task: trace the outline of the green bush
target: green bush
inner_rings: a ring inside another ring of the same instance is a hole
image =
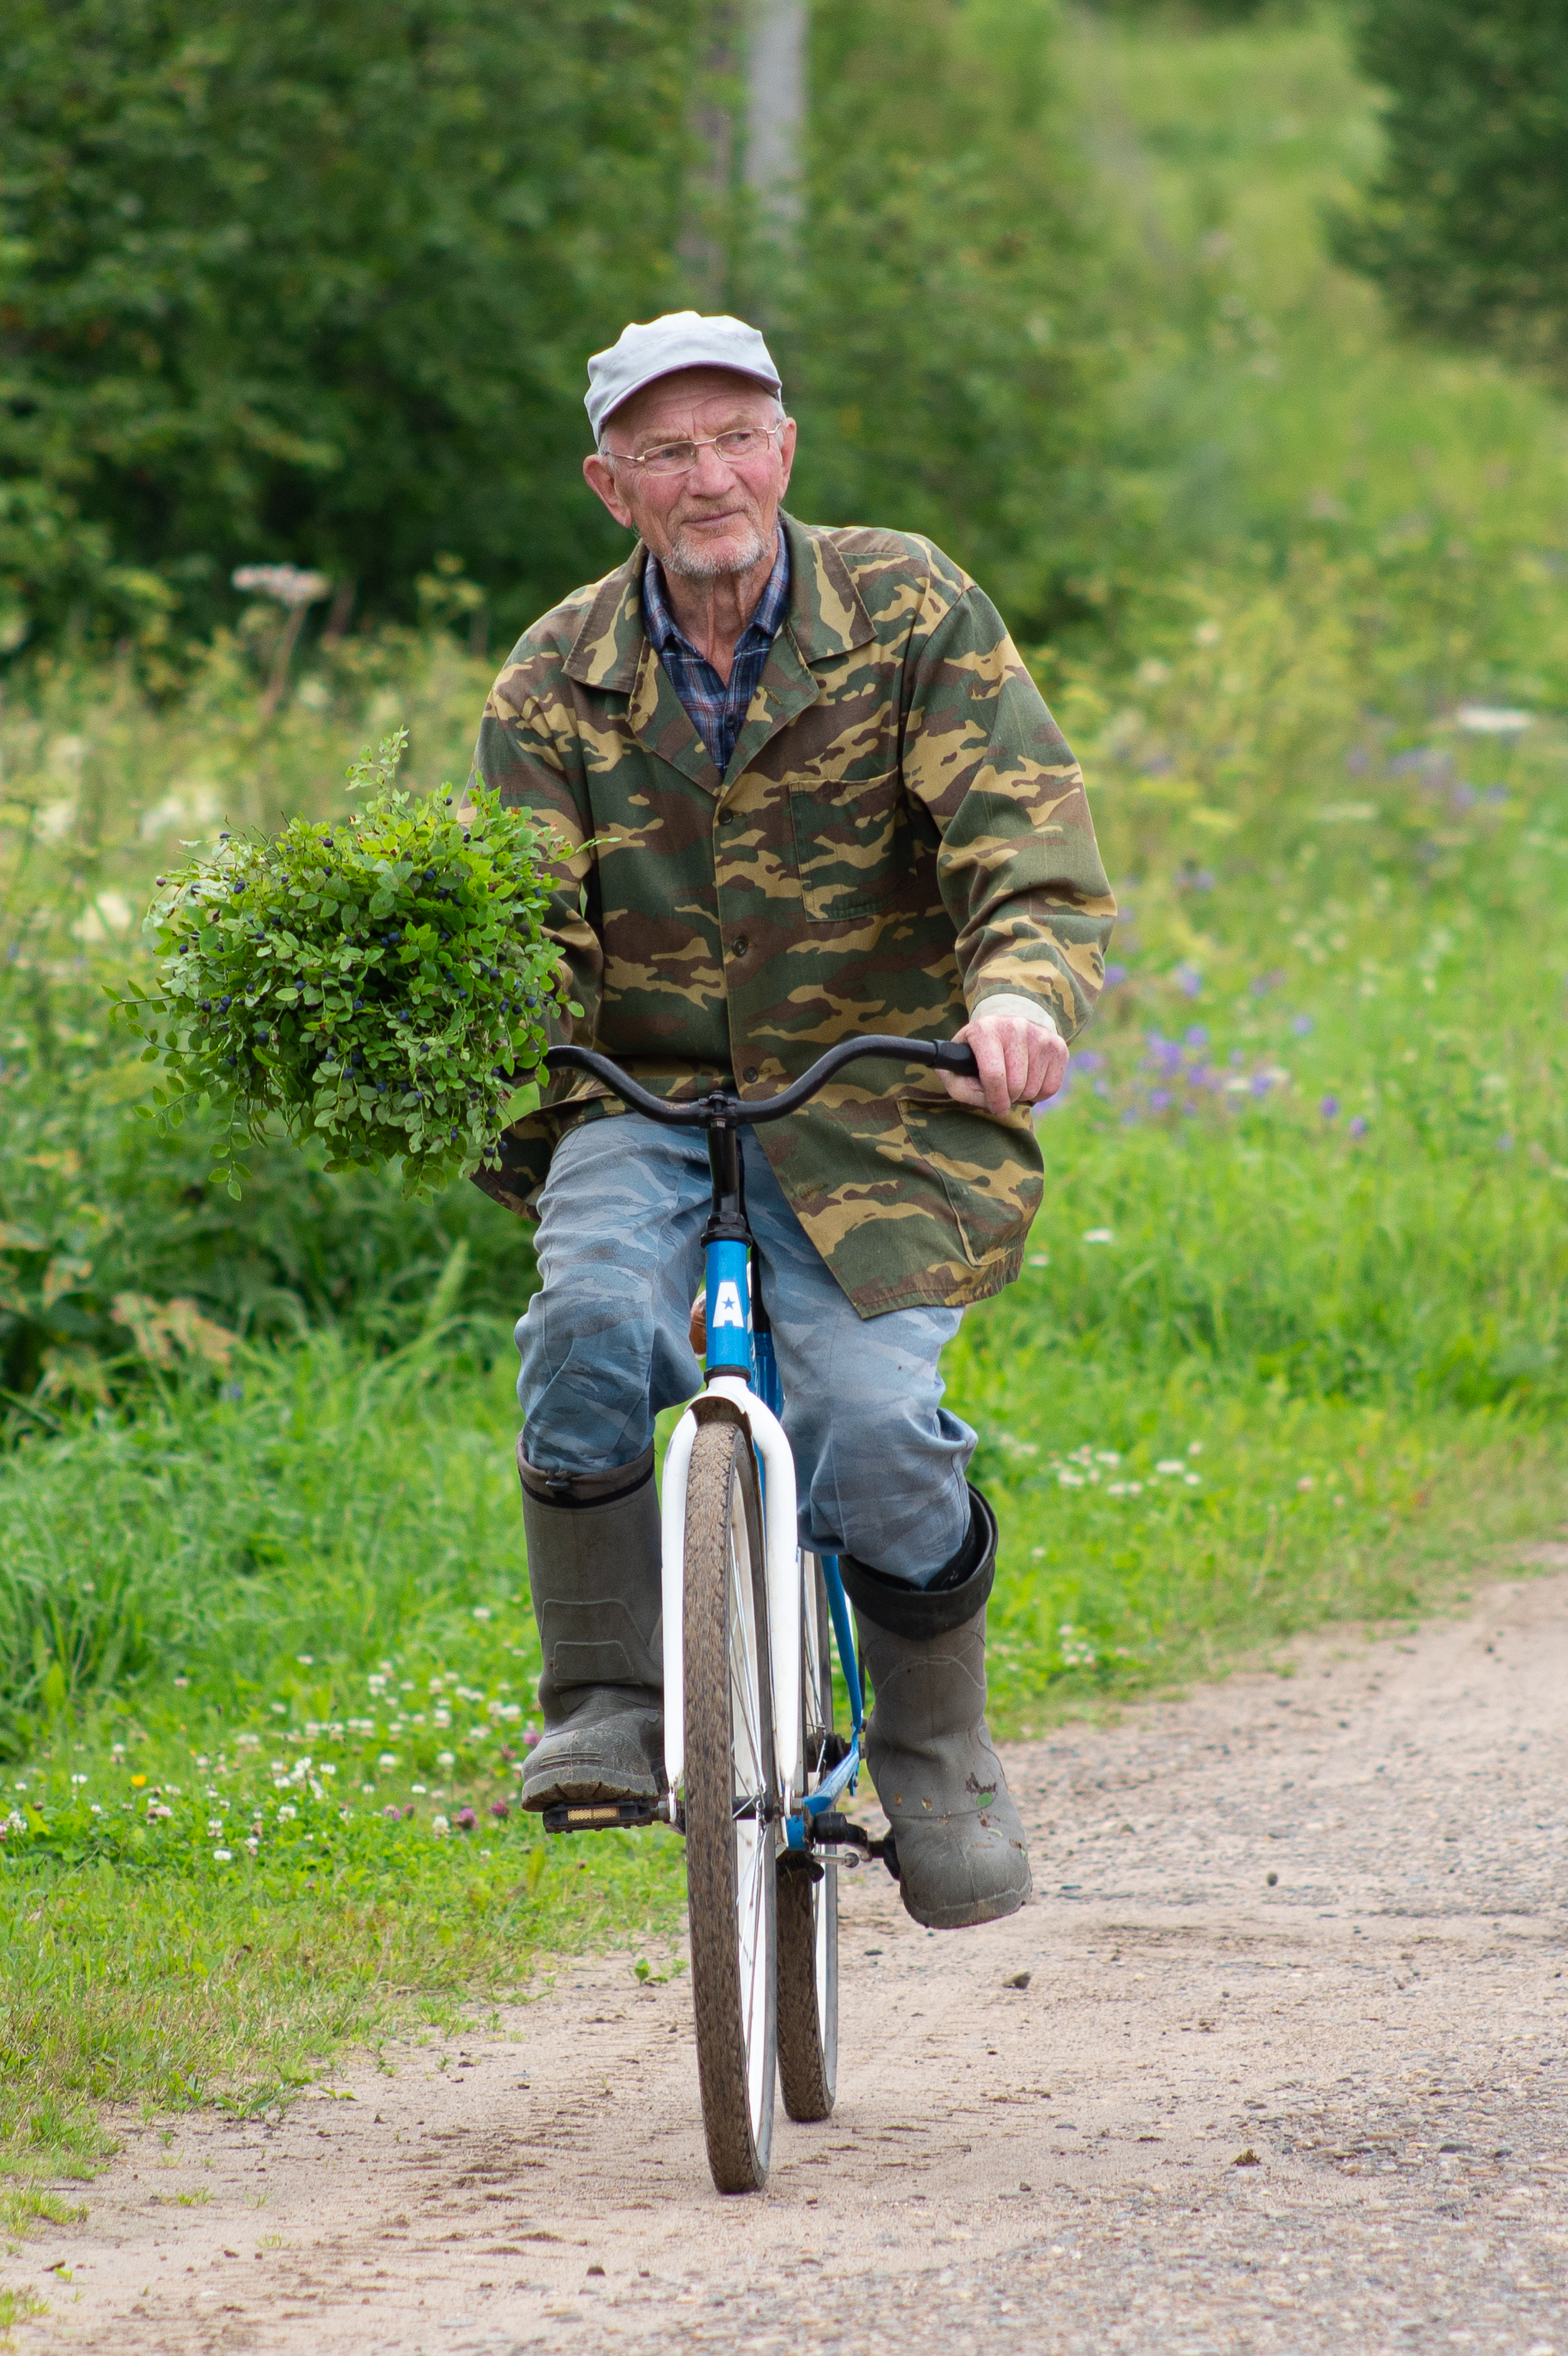
[[[86,616],[202,628],[234,611],[229,574],[237,564],[276,557],[321,569],[379,610],[413,616],[417,580],[443,551],[459,550],[511,627],[609,557],[614,535],[579,477],[583,356],[668,293],[682,151],[681,86],[689,10],[628,0],[351,0],[254,7],[195,0],[13,0],[0,36],[0,309],[5,318],[5,386],[0,407],[0,645],[56,632]]]
[[[1341,256],[1376,279],[1408,325],[1448,340],[1491,347],[1562,374],[1568,366],[1568,27],[1559,0],[1362,0],[1359,45],[1362,68],[1385,91],[1385,159],[1359,215],[1337,219],[1335,240]]]

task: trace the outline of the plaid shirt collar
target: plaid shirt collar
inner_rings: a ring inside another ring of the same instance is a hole
[[[662,573],[658,561],[650,555],[643,573],[644,627],[682,704],[721,774],[726,772],[753,694],[759,680],[774,638],[789,610],[790,574],[786,536],[780,528],[775,562],[759,602],[737,644],[728,682],[724,680],[679,628],[668,602]]]

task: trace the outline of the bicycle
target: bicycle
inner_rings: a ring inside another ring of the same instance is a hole
[[[661,1513],[665,1790],[659,1801],[557,1804],[542,1812],[547,1834],[668,1822],[686,1837],[692,1973],[701,2101],[710,2171],[720,2192],[759,2190],[767,2180],[778,2081],[793,2120],[825,2120],[835,2102],[838,2049],[838,1863],[880,1858],[898,1877],[894,1837],[876,1840],[833,1804],[856,1789],[865,1703],[851,1617],[836,1557],[799,1548],[794,1462],[780,1421],[784,1401],[745,1202],[739,1130],[795,1112],[849,1063],[873,1055],[973,1077],[976,1061],[968,1046],[878,1034],[838,1044],[779,1096],[749,1103],[722,1090],[680,1104],[656,1098],[596,1051],[566,1045],[547,1051],[546,1069],[581,1068],[650,1119],[706,1132],[714,1194],[705,1229],[706,1383],[672,1433],[665,1458]],[[832,1658],[835,1643],[849,1700],[851,1732],[835,1732]]]

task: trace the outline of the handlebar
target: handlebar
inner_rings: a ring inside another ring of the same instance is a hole
[[[939,1072],[976,1078],[979,1071],[972,1050],[964,1044],[875,1034],[843,1042],[830,1049],[798,1080],[776,1097],[752,1104],[719,1091],[692,1102],[671,1103],[641,1087],[608,1058],[583,1047],[569,1045],[549,1048],[543,1060],[547,1071],[580,1068],[601,1081],[632,1108],[667,1124],[699,1128],[752,1126],[789,1115],[809,1100],[839,1071],[855,1060],[873,1056],[918,1064]]]

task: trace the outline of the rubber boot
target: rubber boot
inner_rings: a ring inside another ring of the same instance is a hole
[[[528,1463],[521,1438],[518,1446],[530,1582],[544,1663],[537,1691],[545,1730],[525,1762],[521,1804],[539,1810],[562,1803],[655,1798],[663,1788],[660,1521],[650,1447],[635,1463],[595,1476],[551,1476]]]
[[[903,1905],[917,1922],[934,1930],[968,1927],[1004,1917],[1022,1906],[1032,1891],[1024,1832],[985,1725],[985,1604],[993,1581],[997,1533],[992,1508],[971,1486],[972,1521],[967,1540],[931,1586],[918,1590],[842,1555],[841,1572],[855,1611],[859,1644],[875,1701],[867,1727],[866,1763],[893,1831]]]

